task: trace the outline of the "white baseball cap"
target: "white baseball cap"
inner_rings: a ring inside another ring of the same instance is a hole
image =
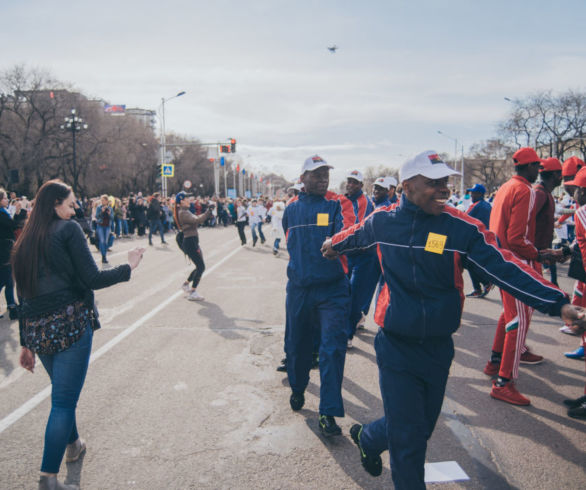
[[[388,188],[386,178],[384,177],[380,177],[375,180],[373,185],[376,185],[384,188]]]
[[[390,186],[397,187],[398,183],[396,178],[392,176],[388,176],[387,178],[386,176],[387,186],[388,187],[392,187]]]
[[[324,166],[329,168],[333,168],[333,166],[329,165],[326,161],[319,156],[315,154],[314,156],[307,158],[302,166],[301,175],[308,171],[313,171]]]
[[[402,182],[415,176],[420,175],[432,179],[439,179],[453,175],[460,175],[460,173],[449,167],[439,156],[436,151],[430,150],[421,153],[406,161],[402,166],[400,170],[400,181]]]
[[[363,176],[361,172],[357,170],[352,170],[347,173],[346,177],[354,179],[361,183],[363,182]]]

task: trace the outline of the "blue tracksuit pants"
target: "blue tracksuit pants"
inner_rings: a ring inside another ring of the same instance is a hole
[[[319,414],[343,417],[344,413],[343,403],[341,391],[347,343],[347,319],[349,307],[349,290],[347,278],[306,288],[294,285],[289,281],[287,285],[286,308],[286,319],[287,323],[285,345],[288,379],[293,392],[304,392],[309,382],[315,329],[318,325],[321,336],[319,349],[320,389]]]
[[[380,276],[380,267],[378,259],[376,255],[371,253],[353,255],[348,257],[348,276],[350,280],[351,296],[351,308],[349,318],[349,338],[353,338],[356,331],[356,325],[361,318],[363,312],[367,315],[374,292]]]
[[[430,338],[420,343],[388,336],[381,329],[375,339],[375,347],[379,372],[379,379],[385,414],[383,418],[364,425],[361,437],[361,445],[366,453],[373,456],[382,453],[385,449],[389,449],[393,482],[397,490],[408,489],[408,490],[425,489],[424,476],[424,469],[427,441],[431,436],[440,413],[451,363],[454,355],[453,341],[451,337]]]

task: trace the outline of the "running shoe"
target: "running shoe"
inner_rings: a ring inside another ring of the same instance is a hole
[[[193,290],[189,296],[187,298],[188,300],[193,301],[203,301],[205,298],[198,293],[197,292],[196,290]]]
[[[522,395],[516,388],[515,383],[512,381],[505,383],[504,386],[498,386],[496,381],[493,381],[493,386],[490,395],[493,398],[512,404],[522,406],[526,406],[530,405],[530,400]]]
[[[341,435],[341,428],[337,424],[333,416],[319,414],[319,426],[321,431],[324,436],[328,437],[336,435]]]
[[[567,358],[579,360],[584,360],[585,358],[585,353],[584,346],[579,346],[576,350],[569,352],[567,352],[564,354]]]
[[[299,411],[304,405],[305,400],[303,392],[292,392],[291,396],[290,397],[290,404],[291,408],[295,411]]]
[[[576,336],[580,335],[573,330],[573,329],[566,325],[565,325],[559,329],[561,333],[567,334],[568,335]]]
[[[586,403],[586,395],[584,395],[576,399],[567,399],[563,401],[564,405],[565,405],[570,408],[575,408],[579,407],[584,403]]]
[[[584,402],[578,407],[568,409],[568,416],[572,417],[573,418],[582,420],[586,420],[586,402]]]
[[[482,291],[477,290],[473,290],[473,291],[467,294],[466,293],[466,297],[477,298],[479,298],[483,296]]]
[[[347,344],[347,349],[352,349],[353,347],[353,341],[352,339],[348,339]]]
[[[489,360],[486,365],[483,371],[487,376],[497,376],[500,368],[500,363],[494,363]]]
[[[520,363],[523,364],[528,364],[533,365],[540,364],[544,360],[543,356],[536,355],[531,352],[527,350],[526,352],[521,355],[520,359]]]
[[[357,329],[361,329],[359,330],[365,329],[365,327],[366,317],[363,312],[361,318],[358,322],[357,325]]]
[[[367,455],[361,445],[360,440],[363,428],[363,425],[359,424],[354,424],[350,430],[350,434],[353,441],[358,447],[360,451],[361,461],[362,465],[367,472],[371,475],[375,477],[379,476],[382,472],[382,460],[380,456],[372,457]]]
[[[185,282],[184,284],[183,282],[182,288],[186,293],[190,293],[192,290],[191,286],[190,286],[189,282]]]

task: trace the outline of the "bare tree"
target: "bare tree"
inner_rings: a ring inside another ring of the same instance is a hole
[[[505,139],[515,143],[516,147],[527,146],[533,147],[543,156],[555,156],[563,161],[565,153],[573,149],[581,151],[583,159],[586,155],[586,147],[584,139],[586,124],[586,94],[571,90],[556,96],[550,91],[533,94],[521,99],[512,100],[513,108],[508,119],[500,125],[500,131]]]
[[[489,139],[489,140],[476,144],[472,146],[469,154],[465,159],[465,176],[467,187],[476,183],[481,183],[486,187],[488,192],[492,192],[509,179],[513,173],[513,165],[510,158],[515,149],[498,139]]]

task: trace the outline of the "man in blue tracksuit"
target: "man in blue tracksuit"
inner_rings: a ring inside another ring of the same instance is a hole
[[[487,229],[489,228],[490,218],[492,207],[485,199],[486,189],[483,185],[478,183],[466,190],[471,195],[472,203],[466,212],[470,216],[482,222]],[[468,271],[473,285],[474,290],[466,295],[468,297],[483,298],[489,293],[492,288],[491,282],[482,282],[474,272]]]
[[[382,470],[381,453],[388,448],[390,452],[392,478],[396,489],[424,489],[424,467],[426,448],[440,412],[454,349],[452,334],[459,328],[464,301],[462,271],[466,267],[540,311],[570,319],[569,323],[584,325],[584,312],[568,304],[567,295],[550,283],[507,250],[499,249],[495,235],[474,219],[446,204],[449,196],[448,177],[457,173],[446,165],[434,151],[428,151],[420,154],[405,163],[400,170],[403,193],[399,206],[393,210],[380,208],[361,223],[339,233],[323,244],[322,251],[326,257],[336,258],[338,253],[375,248],[380,255],[384,278],[391,294],[384,319],[384,325],[375,338],[375,345],[385,417],[369,424],[352,426],[350,434],[360,449],[362,464],[371,475],[378,476]]]
[[[372,250],[359,251],[348,254],[348,277],[350,281],[351,303],[349,319],[348,348],[352,348],[352,340],[356,331],[357,325],[361,319],[368,311],[374,290],[371,279],[379,267],[377,259]],[[344,218],[344,227],[355,224],[360,222],[374,210],[373,202],[362,192],[363,182],[363,175],[358,169],[347,173],[346,194],[340,197],[340,201]]]
[[[304,191],[286,207],[282,222],[287,239],[287,246],[290,258],[287,270],[286,321],[285,344],[287,373],[292,393],[290,399],[291,408],[296,411],[302,408],[312,362],[314,328],[319,328],[321,337],[319,348],[320,391],[319,428],[325,436],[340,435],[341,431],[334,418],[345,416],[341,391],[346,350],[348,313],[349,309],[349,285],[341,260],[329,261],[322,256],[320,249],[324,240],[342,229],[343,223],[340,204],[335,193],[332,198],[328,192],[330,165],[317,155],[307,159],[302,168],[301,181],[304,185]]]

